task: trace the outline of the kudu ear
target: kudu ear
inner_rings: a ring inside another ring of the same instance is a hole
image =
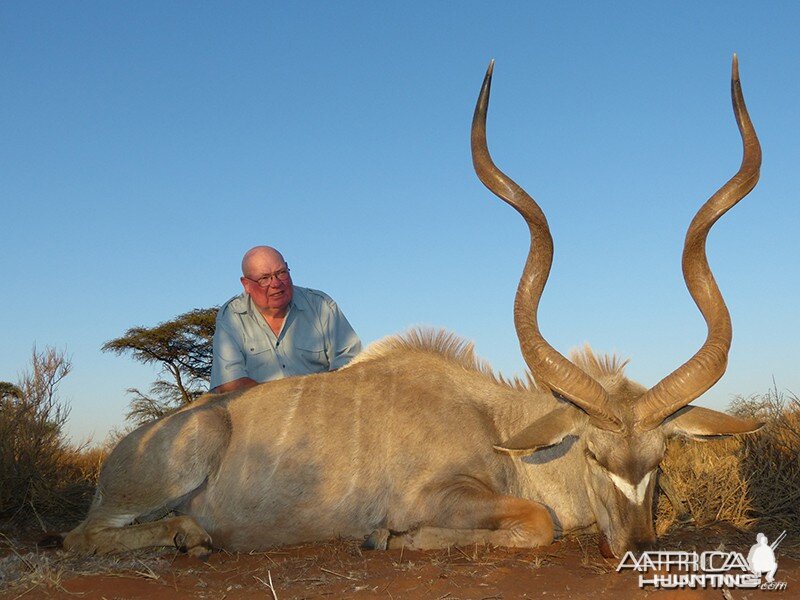
[[[753,432],[762,427],[764,423],[755,419],[741,418],[706,408],[694,406],[686,406],[666,419],[662,425],[666,436],[682,436],[698,440],[705,440],[711,437],[741,434]]]
[[[588,415],[570,406],[564,406],[553,411],[537,420],[517,434],[502,443],[492,446],[497,450],[513,456],[527,456],[542,448],[558,444],[567,436],[580,432],[588,420]]]

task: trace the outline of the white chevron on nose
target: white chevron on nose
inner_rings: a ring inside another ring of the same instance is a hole
[[[614,484],[626,497],[631,503],[638,505],[644,503],[646,489],[654,471],[648,473],[635,485],[613,473],[609,473],[610,478]]]

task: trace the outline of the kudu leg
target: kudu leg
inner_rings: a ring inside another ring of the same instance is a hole
[[[124,527],[108,526],[95,522],[88,526],[80,526],[66,535],[64,541],[64,549],[93,554],[105,554],[157,546],[173,546],[194,556],[201,557],[211,553],[211,536],[192,518],[185,515],[157,521]]]
[[[450,515],[449,519],[437,519],[432,523],[401,534],[393,534],[385,530],[376,530],[364,545],[378,549],[407,548],[417,550],[439,549],[454,546],[471,545],[476,543],[512,547],[535,547],[551,544],[554,534],[553,522],[547,509],[539,503],[515,497],[496,495],[477,495],[469,498],[461,497],[458,511]]]
[[[211,548],[211,537],[192,516],[186,515],[133,525],[135,519],[158,512],[166,513],[186,506],[189,499],[203,493],[207,480],[215,474],[229,439],[230,429],[226,412],[212,407],[198,407],[198,409],[180,412],[135,431],[121,441],[108,458],[102,469],[95,498],[84,522],[64,536],[64,548],[85,553],[108,553],[154,546],[175,546],[194,555],[207,555]]]

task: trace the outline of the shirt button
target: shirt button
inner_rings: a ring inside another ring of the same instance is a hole
[[[286,368],[285,365],[281,365],[283,366],[281,367],[285,369]]]
[[[252,351],[254,351],[254,348],[252,347],[249,349]]]
[[[276,342],[276,346],[279,346],[280,342]]]

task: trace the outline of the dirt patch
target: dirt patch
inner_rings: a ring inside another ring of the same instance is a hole
[[[205,562],[172,552],[147,552],[108,558],[77,558],[56,551],[23,553],[19,546],[0,561],[0,584],[5,583],[0,599],[25,598],[77,598],[89,600],[221,598],[297,599],[301,598],[426,599],[600,598],[713,599],[731,598],[742,599],[767,597],[761,590],[731,590],[726,597],[721,590],[695,590],[669,591],[639,590],[637,575],[631,572],[616,572],[617,560],[605,560],[598,551],[596,538],[572,538],[537,550],[477,547],[423,552],[397,551],[378,552],[361,550],[357,541],[344,540],[279,548],[270,551],[247,554],[215,553]],[[796,598],[800,592],[800,561],[780,554],[777,580],[788,582],[786,591],[770,592],[776,598]],[[702,540],[705,550],[720,547],[713,533],[695,534],[694,541]],[[748,546],[729,541],[730,548],[746,553]],[[671,543],[688,548],[689,539],[672,538]]]

